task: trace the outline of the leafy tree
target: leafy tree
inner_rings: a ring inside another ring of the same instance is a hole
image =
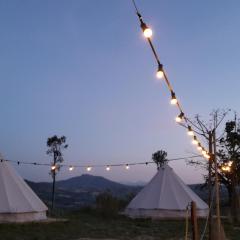
[[[67,148],[68,146],[66,143],[66,136],[58,137],[55,135],[47,139],[47,145],[48,149],[46,153],[51,156],[53,157],[52,165],[50,173],[52,177],[53,181],[52,188],[52,194],[51,205],[52,211],[54,207],[55,193],[55,188],[56,176],[59,171],[60,171],[61,166],[60,162],[61,164],[64,160],[63,157],[62,150]]]
[[[220,140],[220,149],[218,153],[219,160],[219,164],[220,180],[226,187],[228,191],[229,197],[229,201],[231,208],[232,214],[235,221],[240,220],[238,219],[239,213],[239,198],[236,189],[240,182],[240,123],[236,120],[226,122],[225,128],[224,135]]]
[[[152,154],[152,160],[156,163],[157,167],[158,171],[159,169],[159,168],[163,166],[168,160],[166,159],[167,155],[167,152],[163,151],[165,150],[162,150],[158,151]]]

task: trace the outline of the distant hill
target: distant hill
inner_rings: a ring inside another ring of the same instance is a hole
[[[87,174],[85,174],[78,177],[74,177],[66,180],[61,180],[56,183],[56,206],[63,208],[75,208],[94,204],[96,196],[101,193],[108,191],[114,196],[124,199],[131,194],[135,195],[143,187],[135,186],[130,186],[118,183],[99,176],[94,176]],[[43,182],[35,183],[37,182],[26,181],[29,185],[38,195],[46,204],[50,203],[52,187],[52,182]]]
[[[60,208],[77,208],[85,206],[91,206],[95,204],[95,200],[97,195],[104,192],[108,191],[114,196],[119,198],[124,199],[131,195],[135,195],[141,190],[143,186],[132,186],[115,182],[100,176],[95,176],[87,174],[83,174],[83,175],[65,180],[57,181],[56,186],[56,206]],[[43,182],[35,183],[37,182],[26,181],[30,186],[45,203],[49,204],[51,199],[52,183],[50,182]],[[194,184],[188,186],[204,200],[207,202],[208,198],[208,188],[203,188],[201,184]],[[227,195],[226,191],[223,187],[221,190],[222,195],[222,199],[226,199]]]

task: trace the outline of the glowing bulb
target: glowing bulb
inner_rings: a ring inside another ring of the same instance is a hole
[[[51,167],[52,172],[53,171],[56,170],[56,166],[54,165],[52,166]]]
[[[188,134],[189,136],[193,136],[194,134],[192,130],[191,126],[188,126]]]
[[[179,122],[177,123],[181,122],[182,119],[178,116],[175,118],[176,122]]]
[[[160,64],[159,63],[158,68],[156,75],[158,79],[160,79],[164,77],[163,66],[164,65]]]
[[[110,166],[107,166],[106,169],[108,171],[110,171]]]
[[[199,142],[197,148],[200,152],[202,149],[201,144]]]
[[[74,169],[73,165],[72,167],[71,165],[69,168],[69,171],[73,171]]]
[[[151,38],[153,33],[151,29],[150,28],[146,26],[146,27],[143,31],[143,33],[146,39],[147,38]]]
[[[224,171],[226,171],[226,167],[224,166],[223,166],[220,168]]]
[[[163,71],[159,71],[159,69],[156,74],[157,78],[159,79],[163,78],[164,74],[163,75]]]
[[[170,101],[172,105],[176,105],[178,101],[177,100],[174,92],[171,92],[171,101]]]
[[[127,163],[126,165],[126,169],[129,170],[130,167]]]
[[[208,159],[210,159],[210,155],[209,154],[205,154],[204,157]]]
[[[89,172],[92,170],[92,167],[89,166],[85,169]]]
[[[230,172],[231,168],[228,166],[226,166],[226,171]]]
[[[223,166],[220,168],[224,171],[230,172],[231,170],[230,166]]]
[[[233,163],[233,161],[229,161],[228,164],[229,167],[231,167]]]
[[[178,123],[181,122],[183,120],[184,114],[182,111],[175,119],[177,123],[178,121]]]
[[[194,138],[192,142],[194,145],[197,145],[198,143],[196,136],[194,136]]]
[[[152,34],[153,34],[151,29],[143,22],[141,20],[141,29],[142,27],[144,37],[149,38],[151,38]]]
[[[202,153],[204,155],[208,154],[207,153],[203,148]]]

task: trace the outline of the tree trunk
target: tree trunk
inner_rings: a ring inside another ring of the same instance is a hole
[[[232,187],[231,186],[227,186],[228,196],[228,203],[231,208],[232,205]]]
[[[51,207],[52,212],[54,208],[55,193],[55,180],[56,178],[55,169],[53,173],[53,177],[52,192]]]
[[[56,167],[53,171],[52,177],[53,177],[52,192],[51,207],[51,208],[52,213],[54,208],[55,194],[55,188],[56,174]],[[55,152],[54,153],[54,166],[56,166],[56,164],[57,156]]]
[[[238,223],[239,221],[239,197],[237,192],[236,190],[235,177],[233,174],[232,179],[231,189],[232,193],[231,205],[231,214],[233,218],[234,223]]]

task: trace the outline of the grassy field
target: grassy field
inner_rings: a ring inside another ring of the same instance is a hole
[[[63,222],[41,223],[15,224],[0,224],[0,240],[75,240],[83,238],[116,239],[123,239],[147,240],[164,239],[169,240],[184,239],[185,223],[184,221],[152,221],[148,219],[146,220],[133,220],[120,216],[114,216],[108,217],[92,211],[82,211],[63,215],[67,220]],[[224,226],[228,239],[235,240],[240,239],[240,228],[231,226],[226,220]],[[201,231],[205,221],[199,221],[200,231]]]

